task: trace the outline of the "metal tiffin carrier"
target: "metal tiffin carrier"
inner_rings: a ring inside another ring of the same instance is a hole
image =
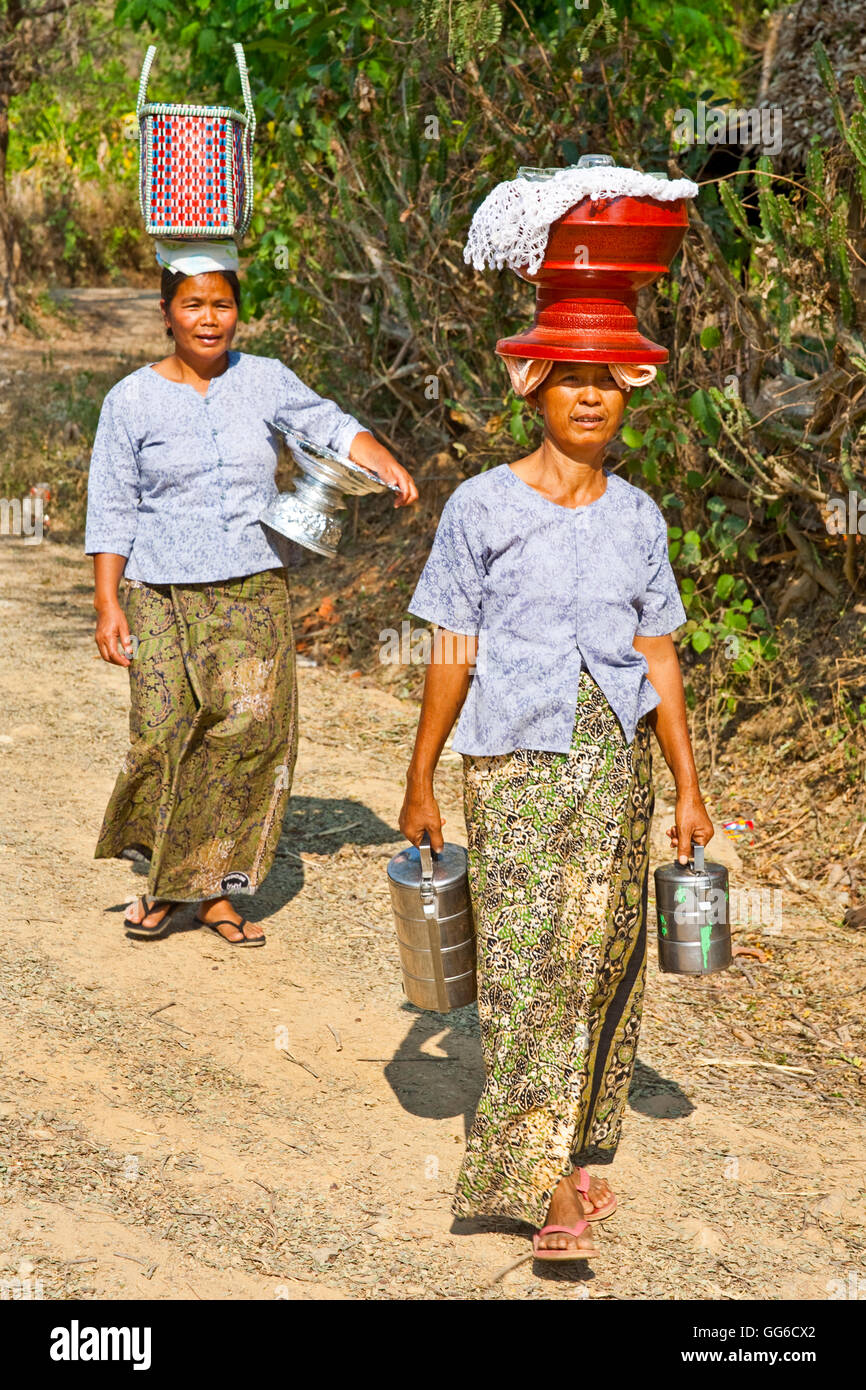
[[[260,519],[263,524],[315,553],[334,559],[342,532],[344,497],[400,490],[396,484],[383,481],[376,473],[306,438],[284,425],[272,422],[270,426],[284,437],[300,471],[299,476],[292,480],[293,491],[279,494],[270,502]]]
[[[446,842],[439,853],[434,854],[426,831],[418,847],[412,846],[399,852],[390,860],[387,871],[405,992],[409,1001],[421,1009],[443,1013],[473,1002],[476,997],[476,943],[467,872],[467,852],[462,846]]]
[[[705,862],[703,846],[693,842],[691,858],[686,866],[677,862],[657,868],[654,874],[658,928],[658,949],[659,965],[662,972],[692,975],[710,974],[727,968],[732,964],[732,943],[729,919],[729,889],[727,869],[719,863]]]

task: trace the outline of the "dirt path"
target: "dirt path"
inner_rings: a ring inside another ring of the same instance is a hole
[[[640,1058],[613,1178],[622,1208],[600,1235],[603,1259],[534,1275],[528,1262],[502,1273],[527,1252],[526,1228],[453,1226],[448,1203],[482,1077],[474,1008],[443,1018],[414,1010],[403,1001],[385,882],[385,861],[401,844],[395,821],[417,708],[368,683],[311,667],[300,669],[302,736],[295,786],[277,863],[251,914],[268,922],[265,951],[238,954],[192,928],[187,915],[163,942],[132,943],[121,930],[123,907],[144,885],[129,865],[91,859],[101,816],[126,746],[126,676],[94,659],[89,563],[75,547],[0,539],[0,779],[0,860],[5,901],[0,970],[0,1281],[39,1280],[45,1297],[263,1298],[820,1298],[856,1287],[865,1295],[866,1169],[857,1038],[864,986],[861,937],[833,925],[818,905],[787,895],[782,936],[744,932],[739,939],[762,943],[768,958],[701,982],[659,976],[653,954]],[[446,754],[440,786],[450,837],[464,842],[458,757]],[[141,362],[160,349],[145,329],[134,342]],[[655,862],[665,857],[659,840],[667,818],[657,816]],[[705,1057],[761,1065],[710,1066]],[[663,806],[671,788],[660,777],[657,796]],[[82,351],[86,322],[68,350]]]

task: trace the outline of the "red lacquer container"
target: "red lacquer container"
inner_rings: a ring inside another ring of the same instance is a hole
[[[497,343],[496,351],[501,355],[542,360],[575,360],[576,351],[584,361],[656,364],[668,362],[669,352],[640,333],[635,314],[638,291],[667,271],[683,241],[688,224],[685,200],[660,201],[647,197],[624,196],[602,199],[585,198],[551,224],[544,262],[533,275],[525,268],[516,272],[525,280],[537,286],[535,319],[532,328]]]

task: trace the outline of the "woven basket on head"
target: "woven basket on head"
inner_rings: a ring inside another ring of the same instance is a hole
[[[253,202],[252,149],[256,123],[242,44],[233,44],[245,106],[244,114],[229,107],[146,102],[147,83],[157,47],[149,46],[142,69],[137,104],[140,139],[140,205],[148,235],[176,238],[242,237],[250,224]]]

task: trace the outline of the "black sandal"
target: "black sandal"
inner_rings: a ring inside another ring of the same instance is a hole
[[[260,937],[248,938],[243,934],[243,929],[248,920],[243,918],[237,924],[229,919],[222,919],[216,922],[209,922],[202,919],[196,913],[194,920],[198,925],[207,927],[216,933],[222,941],[231,946],[238,947],[257,947],[266,945],[266,938],[264,934]],[[231,940],[222,934],[218,929],[221,925],[229,925],[240,931],[242,935],[240,940]]]
[[[152,927],[146,927],[139,923],[134,923],[124,917],[124,926],[127,934],[138,939],[146,939],[162,937],[167,929],[173,914],[182,904],[177,902],[167,904],[167,910],[158,923]],[[143,916],[146,917],[160,908],[164,904],[156,898],[148,908],[147,899],[143,896],[139,900],[143,910]]]

